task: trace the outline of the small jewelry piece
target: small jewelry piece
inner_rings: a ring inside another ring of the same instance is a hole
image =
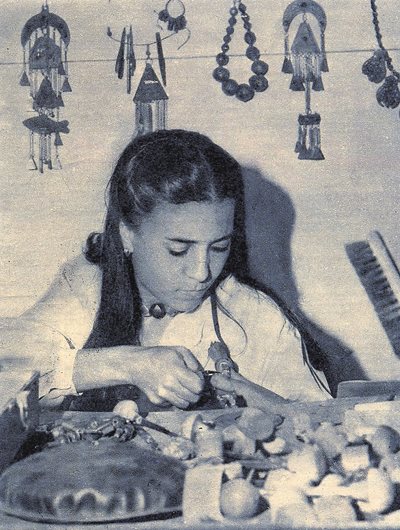
[[[321,116],[317,113],[313,113],[311,109],[311,89],[315,91],[323,91],[324,87],[322,82],[321,73],[329,71],[325,51],[325,31],[327,22],[325,13],[322,7],[313,0],[296,0],[287,6],[283,16],[284,42],[285,56],[282,68],[282,73],[292,74],[290,89],[294,91],[305,91],[305,114],[300,114],[298,118],[298,138],[295,149],[299,159],[318,160],[324,159],[320,144],[320,126]],[[299,25],[291,47],[289,51],[289,29],[292,21],[300,15],[303,19]],[[313,15],[318,23],[320,31],[320,44],[316,40],[311,26],[307,19],[308,14]]]
[[[383,85],[377,90],[376,97],[379,105],[389,108],[396,108],[400,103],[400,92],[399,88],[400,78],[400,73],[395,70],[393,66],[392,59],[383,44],[382,37],[379,24],[377,6],[375,0],[370,0],[376,39],[380,49],[376,50],[371,58],[366,61],[362,67],[362,73],[366,75],[371,82],[380,83],[383,81]],[[392,74],[387,76],[387,68]]]
[[[161,319],[165,317],[166,313],[166,310],[164,305],[160,303],[155,303],[157,304],[152,304],[149,309],[149,315],[157,319]]]
[[[256,39],[255,33],[251,31],[252,25],[245,5],[239,0],[234,0],[233,5],[230,10],[230,17],[228,21],[228,26],[226,29],[226,34],[223,38],[223,43],[221,47],[222,52],[216,56],[216,61],[219,66],[213,71],[213,75],[214,79],[221,83],[223,92],[230,97],[234,95],[241,101],[246,102],[251,100],[254,96],[256,92],[264,92],[268,87],[268,81],[265,76],[268,71],[268,64],[260,59],[260,52],[258,48],[254,46]],[[227,53],[229,49],[229,43],[232,39],[234,31],[234,27],[237,22],[236,17],[238,13],[240,13],[245,31],[244,39],[248,46],[246,50],[246,56],[252,63],[251,70],[254,74],[249,78],[248,83],[239,84],[234,79],[230,78],[230,73],[226,66],[229,62],[229,57]]]
[[[159,12],[158,17],[160,21],[167,23],[167,29],[176,33],[181,30],[186,29],[187,21],[185,17],[185,6],[181,0],[168,0],[163,10]]]
[[[149,308],[144,304],[142,304],[142,313],[144,317],[152,317],[158,319],[162,319],[167,315],[171,317],[176,316],[179,312],[172,309],[167,309],[165,305],[161,303],[153,303]]]

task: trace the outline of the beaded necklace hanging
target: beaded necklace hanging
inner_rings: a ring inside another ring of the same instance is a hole
[[[394,69],[392,59],[383,44],[378,17],[377,5],[375,0],[370,0],[374,30],[379,49],[374,52],[373,56],[364,63],[362,67],[362,73],[366,75],[371,82],[378,83],[384,82],[378,89],[376,93],[376,97],[379,105],[394,109],[400,104],[400,92],[399,87],[400,77],[400,73]],[[392,73],[387,76],[387,70]]]
[[[324,90],[321,73],[329,71],[325,51],[325,40],[326,16],[324,11],[318,3],[312,0],[296,0],[287,6],[283,16],[283,26],[285,37],[285,56],[282,68],[283,73],[292,74],[290,89],[294,91],[305,91],[305,114],[300,114],[298,118],[298,137],[295,149],[299,159],[318,160],[323,160],[324,156],[321,150],[320,139],[320,128],[321,114],[311,111],[311,90],[318,91]],[[289,30],[292,23],[298,16],[302,18],[289,51]],[[306,15],[312,15],[317,21],[320,32],[320,38],[318,43],[308,19]]]
[[[221,48],[222,51],[216,57],[216,61],[218,66],[213,72],[214,79],[221,83],[223,92],[229,96],[235,96],[241,101],[246,102],[251,100],[254,96],[256,92],[264,92],[268,87],[268,81],[265,76],[268,71],[268,64],[260,59],[260,50],[254,45],[256,41],[256,35],[251,29],[250,17],[247,11],[247,7],[239,0],[234,0],[233,5],[230,9],[230,16]],[[230,73],[226,66],[229,62],[228,50],[234,31],[234,27],[237,22],[236,16],[240,13],[245,31],[244,40],[248,46],[246,50],[246,57],[252,62],[251,69],[253,75],[249,78],[248,83],[239,83],[230,77]]]

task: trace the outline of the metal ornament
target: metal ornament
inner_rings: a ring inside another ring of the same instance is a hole
[[[375,34],[379,49],[374,52],[373,56],[364,63],[362,67],[362,73],[366,75],[369,81],[376,83],[384,82],[378,89],[376,93],[377,100],[380,106],[393,109],[399,106],[400,102],[400,92],[399,88],[400,78],[400,73],[394,69],[392,59],[385,47],[382,40],[382,36],[379,23],[377,7],[375,0],[370,0],[374,28]],[[391,74],[386,74],[388,69]]]
[[[30,130],[30,147],[28,163],[28,168],[34,170],[38,169],[42,174],[45,166],[49,169],[61,169],[61,164],[58,149],[63,144],[60,133],[69,133],[68,121],[64,120],[60,121],[60,109],[65,105],[61,94],[72,91],[69,81],[67,53],[70,40],[70,32],[67,24],[62,18],[50,12],[46,1],[40,13],[30,18],[23,27],[21,34],[21,42],[23,49],[23,72],[20,79],[20,86],[30,86],[30,94],[33,100],[32,107],[38,116],[24,120],[23,124]],[[54,143],[54,156],[51,150]],[[36,162],[36,149],[38,157]]]
[[[281,72],[292,75],[290,90],[305,92],[305,114],[300,114],[298,120],[298,138],[295,149],[299,159],[323,160],[324,156],[321,149],[320,136],[320,128],[321,116],[311,111],[311,90],[318,91],[323,91],[322,72],[329,72],[325,48],[325,31],[327,22],[324,10],[318,3],[312,0],[295,0],[286,9],[283,16],[284,42],[284,49],[285,55]],[[302,18],[292,42],[289,48],[289,32],[292,22],[300,16]],[[317,21],[320,33],[319,41],[315,38],[312,27],[308,19],[309,14]]]
[[[167,107],[168,97],[152,66],[149,45],[146,52],[147,57],[144,71],[133,100],[135,104],[135,131],[134,136],[140,136],[158,130],[167,129]]]
[[[214,69],[213,74],[214,79],[221,83],[222,89],[225,94],[229,96],[236,96],[240,101],[245,102],[250,101],[254,96],[256,92],[264,92],[268,87],[268,81],[265,76],[268,71],[268,64],[260,59],[260,50],[254,45],[256,41],[256,34],[251,30],[252,26],[246,7],[240,0],[234,0],[233,5],[230,9],[230,16],[221,48],[221,52],[216,56],[216,60],[218,67]],[[245,32],[244,39],[247,45],[246,56],[252,63],[251,70],[253,75],[248,79],[248,83],[239,83],[230,77],[230,73],[226,66],[229,62],[228,50],[234,31],[234,27],[237,22],[236,17],[239,12],[242,19]]]

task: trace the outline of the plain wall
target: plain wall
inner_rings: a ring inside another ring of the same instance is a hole
[[[283,42],[282,15],[288,1],[250,0],[246,2],[259,47],[269,65],[269,89],[246,104],[225,96],[212,74],[229,16],[230,0],[186,0],[186,14],[192,38],[180,49],[183,33],[164,41],[169,101],[168,126],[199,130],[229,150],[245,167],[249,216],[248,225],[252,271],[257,278],[274,287],[291,306],[298,307],[325,337],[355,353],[368,377],[393,378],[400,376],[400,367],[373,309],[344,251],[345,243],[366,238],[370,230],[379,230],[400,264],[400,241],[398,233],[400,111],[381,108],[375,100],[376,87],[361,72],[361,67],[376,45],[368,0],[327,0],[321,3],[327,14],[326,46],[330,71],[322,76],[326,91],[312,94],[312,108],[320,113],[324,161],[302,161],[293,151],[297,134],[297,115],[304,110],[304,94],[288,90],[290,77],[281,73]],[[108,0],[53,0],[49,9],[65,19],[71,30],[69,75],[73,92],[65,95],[62,117],[69,120],[71,133],[63,136],[64,145],[60,151],[63,170],[41,173],[26,170],[29,134],[21,122],[32,115],[29,89],[18,86],[22,68],[21,29],[29,17],[40,11],[40,2],[26,0],[15,2],[0,0],[0,101],[1,123],[0,148],[1,236],[0,316],[16,315],[29,306],[46,288],[62,262],[80,252],[88,232],[101,229],[104,215],[104,190],[116,158],[135,130],[133,96],[145,64],[138,60],[131,96],[126,93],[125,82],[118,80],[113,68],[119,45],[106,36],[107,25],[118,39],[124,26],[132,23],[136,42],[153,41],[158,11],[164,7],[164,2]],[[380,0],[379,9],[383,39],[387,48],[398,47],[400,22],[396,0]],[[232,77],[243,83],[249,78],[250,63],[245,57],[233,56],[229,64]],[[238,22],[231,46],[232,55],[244,53],[243,29]],[[400,69],[400,52],[391,51],[395,68]],[[144,48],[136,48],[138,59],[144,58]],[[159,76],[157,60],[152,65]]]

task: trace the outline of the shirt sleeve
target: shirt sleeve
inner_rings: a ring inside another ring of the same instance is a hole
[[[2,335],[0,345],[3,359],[7,359],[9,364],[21,364],[40,370],[39,395],[44,406],[56,406],[61,403],[66,395],[77,395],[72,378],[75,359],[77,350],[82,347],[90,331],[92,323],[88,312],[74,292],[66,274],[66,270],[64,266],[60,271],[43,297],[19,317],[10,319],[3,323]]]

